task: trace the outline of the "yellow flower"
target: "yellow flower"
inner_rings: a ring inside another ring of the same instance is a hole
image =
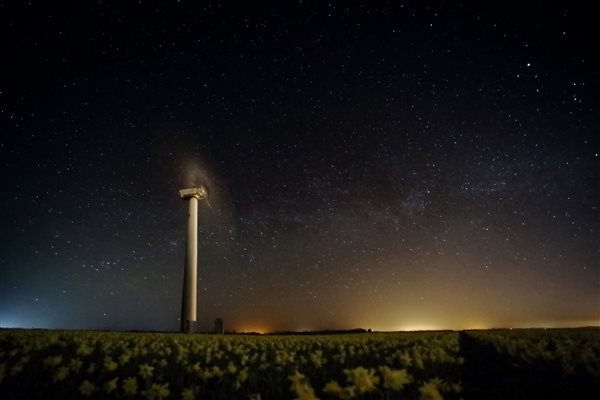
[[[77,359],[72,359],[69,364],[70,369],[75,373],[78,373],[80,370],[83,364],[83,363],[80,359],[76,358]]]
[[[393,370],[386,366],[379,368],[383,376],[384,382],[384,387],[389,389],[396,390],[401,390],[404,386],[412,381],[412,377],[407,373],[406,369],[398,370]]]
[[[238,372],[237,379],[240,383],[241,383],[245,382],[248,378],[248,368],[244,368]]]
[[[233,375],[234,374],[237,372],[237,367],[230,361],[227,366],[227,371],[231,374]]]
[[[217,366],[213,366],[210,371],[213,377],[222,377],[224,374],[224,372]]]
[[[206,381],[212,378],[213,376],[213,375],[209,369],[202,369],[197,372],[198,377],[199,377],[204,381]]]
[[[88,397],[92,395],[97,389],[95,385],[87,380],[84,380],[80,386],[79,387],[79,392],[84,396]]]
[[[314,395],[314,391],[310,384],[308,380],[304,375],[297,371],[292,375],[288,376],[288,378],[292,383],[290,387],[290,390],[294,391],[297,397],[297,400],[318,400],[318,398]]]
[[[292,375],[288,376],[288,378],[292,383],[292,388],[293,386],[302,385],[305,379],[306,379],[304,375],[297,371],[295,371],[294,375]]]
[[[110,393],[116,389],[117,387],[117,383],[119,379],[119,377],[116,377],[111,380],[105,383],[104,382],[103,388],[106,393]]]
[[[461,393],[463,390],[462,386],[459,384],[455,383],[451,385],[450,389],[456,393]]]
[[[439,392],[437,384],[434,382],[430,381],[423,384],[419,389],[421,395],[420,400],[444,400],[440,392]]]
[[[323,357],[323,352],[322,350],[318,350],[313,353],[310,353],[309,357],[316,368],[318,368],[322,367],[326,360]]]
[[[22,372],[24,363],[22,361],[18,361],[11,369],[10,374],[11,376],[16,375]]]
[[[123,383],[122,387],[125,394],[129,396],[132,396],[136,394],[138,390],[137,385],[137,379],[134,377],[129,377],[123,381]]]
[[[128,363],[132,355],[129,351],[126,351],[119,356],[119,363],[123,365]]]
[[[146,379],[152,377],[154,368],[148,364],[143,364],[139,366],[139,374],[141,377]]]
[[[68,376],[70,371],[68,367],[64,366],[61,366],[54,375],[53,378],[53,382],[59,382],[64,380]]]
[[[165,398],[169,396],[170,392],[168,388],[169,383],[162,384],[154,383],[144,392],[145,397],[150,400],[159,400]]]
[[[354,386],[346,387],[341,387],[337,381],[331,381],[324,386],[323,392],[334,395],[343,400],[350,399],[356,397],[355,388]]]
[[[187,388],[182,391],[182,400],[195,400],[195,396],[194,392],[192,388]]]
[[[59,355],[55,356],[50,356],[43,360],[44,364],[52,367],[56,366],[62,363],[62,355]]]
[[[368,370],[362,367],[358,367],[352,370],[344,370],[348,377],[348,380],[353,383],[360,394],[372,391],[376,388],[376,384],[379,383],[379,377],[375,375],[373,368]]]
[[[338,383],[337,381],[331,381],[324,386],[323,392],[330,394],[336,395],[341,394],[344,390]]]
[[[412,360],[411,356],[410,356],[406,351],[401,354],[398,355],[398,357],[402,365],[403,366],[407,367],[411,366]]]
[[[419,352],[413,352],[413,365],[420,369],[424,369],[425,367],[424,362]]]
[[[187,367],[188,372],[198,374],[202,372],[202,369],[199,362],[196,362],[196,363]]]
[[[80,343],[78,348],[77,350],[77,354],[80,355],[84,356],[89,355],[93,352],[93,348],[90,347],[86,344],[88,343],[82,342],[84,343]]]
[[[118,366],[118,364],[110,357],[105,357],[104,360],[103,364],[105,369],[110,372],[111,371],[115,370]]]

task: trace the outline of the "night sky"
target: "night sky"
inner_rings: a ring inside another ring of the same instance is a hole
[[[198,184],[207,185],[211,200],[200,205],[198,312],[201,330],[210,330],[215,317],[223,318],[226,330],[253,331],[371,328],[375,330],[600,325],[600,45],[596,19],[584,5],[517,2],[281,2],[264,6],[185,1],[137,2],[73,2],[69,7],[42,1],[12,6],[1,4],[2,50],[0,98],[2,190],[0,200],[0,326],[7,327],[179,330],[185,249],[187,206],[176,190]]]

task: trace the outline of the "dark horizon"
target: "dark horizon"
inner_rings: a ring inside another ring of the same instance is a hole
[[[266,332],[225,330],[224,333],[217,333],[213,331],[181,332],[181,330],[138,330],[132,329],[128,330],[96,329],[76,329],[54,328],[36,328],[14,327],[0,327],[0,330],[33,331],[100,332],[109,333],[150,333],[193,335],[259,335],[263,336],[292,335],[324,335],[355,334],[359,335],[366,334],[406,333],[429,332],[458,332],[481,331],[524,331],[547,330],[600,330],[600,325],[588,325],[586,326],[538,327],[540,326],[520,327],[516,328],[508,327],[473,328],[455,329],[434,329],[430,330],[426,329],[386,331],[373,330],[368,328],[328,329],[323,329],[311,331],[272,331]]]

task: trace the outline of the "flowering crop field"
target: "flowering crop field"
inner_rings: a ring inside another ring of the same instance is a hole
[[[473,398],[537,398],[527,390],[514,388],[547,362],[556,367],[540,379],[553,378],[553,384],[574,384],[581,395],[588,396],[600,388],[600,331],[521,331],[517,333],[500,331],[393,333],[299,336],[196,335],[150,333],[2,330],[0,334],[0,396],[4,399],[82,398],[97,399],[124,398],[167,399],[362,399],[414,399],[427,400]]]

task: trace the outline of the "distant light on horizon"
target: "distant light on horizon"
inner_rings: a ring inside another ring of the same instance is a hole
[[[31,328],[26,326],[24,326],[26,325],[21,322],[22,321],[1,318],[3,319],[0,322],[0,328]]]
[[[408,324],[406,325],[402,325],[400,326],[396,329],[394,330],[401,331],[425,331],[442,330],[444,329],[442,326],[433,324]],[[450,328],[445,328],[445,329],[449,329]]]
[[[235,330],[236,332],[241,333],[258,333],[262,334],[271,333],[273,332],[269,329],[264,327],[258,326],[245,326],[243,327]]]
[[[23,329],[40,328],[48,328],[47,323],[40,321],[36,323],[35,320],[28,319],[23,316],[17,317],[18,316],[8,314],[3,311],[0,317],[0,328],[6,329],[13,328]]]

